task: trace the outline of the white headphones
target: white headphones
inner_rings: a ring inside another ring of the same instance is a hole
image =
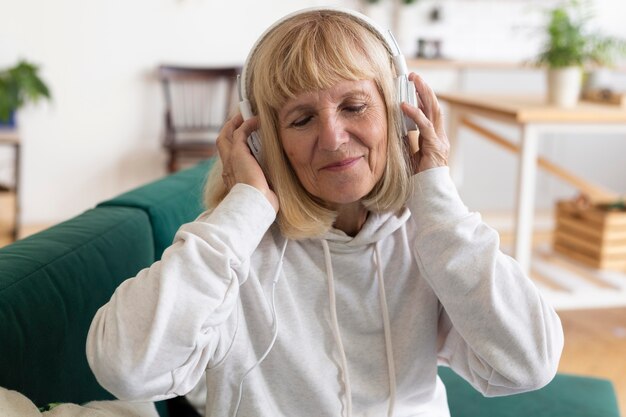
[[[400,103],[406,102],[414,106],[418,106],[418,99],[413,82],[408,79],[408,70],[406,62],[394,37],[390,30],[383,31],[378,24],[365,15],[349,9],[334,7],[313,7],[300,10],[287,15],[273,24],[260,36],[251,49],[244,64],[241,75],[238,79],[239,108],[244,120],[254,117],[248,97],[248,68],[251,58],[267,35],[280,24],[298,15],[314,11],[332,11],[347,15],[353,18],[380,38],[391,56],[394,68],[398,101],[397,110],[402,117],[403,123],[403,138],[410,131],[418,130],[415,122],[400,111]],[[260,139],[257,132],[253,132],[247,140],[248,146],[255,157],[260,163],[262,154]]]

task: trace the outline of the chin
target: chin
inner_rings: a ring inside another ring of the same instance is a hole
[[[346,205],[356,203],[361,201],[367,195],[369,191],[364,193],[357,193],[347,192],[338,194],[331,196],[326,196],[326,198],[322,197],[322,201],[323,200],[332,206]]]

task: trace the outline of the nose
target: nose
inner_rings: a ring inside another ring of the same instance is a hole
[[[320,149],[330,151],[336,151],[345,143],[349,142],[349,134],[346,129],[344,121],[334,113],[332,114],[325,113],[320,115],[319,120],[318,145]]]

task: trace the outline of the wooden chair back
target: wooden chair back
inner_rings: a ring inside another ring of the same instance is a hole
[[[234,110],[237,103],[236,86],[236,78],[240,71],[240,67],[207,68],[161,65],[159,69],[159,75],[163,88],[165,101],[164,124],[165,131],[164,140],[164,146],[168,153],[167,168],[169,172],[177,171],[185,161],[206,159],[217,153],[215,141],[226,119]]]

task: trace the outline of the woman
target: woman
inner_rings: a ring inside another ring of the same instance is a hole
[[[218,139],[220,161],[207,184],[208,211],[191,223],[182,226],[161,260],[124,283],[95,317],[87,340],[88,361],[101,384],[121,399],[159,400],[189,393],[206,373],[206,416],[448,416],[445,388],[437,376],[437,365],[448,365],[486,396],[506,395],[539,388],[549,382],[555,374],[564,339],[559,320],[515,261],[499,251],[498,235],[462,204],[447,170],[448,143],[437,98],[420,77],[410,74],[420,99],[419,109],[403,102],[401,108],[420,128],[420,150],[402,138],[402,116],[397,110],[390,53],[378,34],[349,12],[326,10],[300,13],[280,22],[256,45],[247,64],[245,81],[255,116],[245,121],[240,114],[227,121]],[[260,166],[245,142],[255,129],[261,136],[263,155]]]

